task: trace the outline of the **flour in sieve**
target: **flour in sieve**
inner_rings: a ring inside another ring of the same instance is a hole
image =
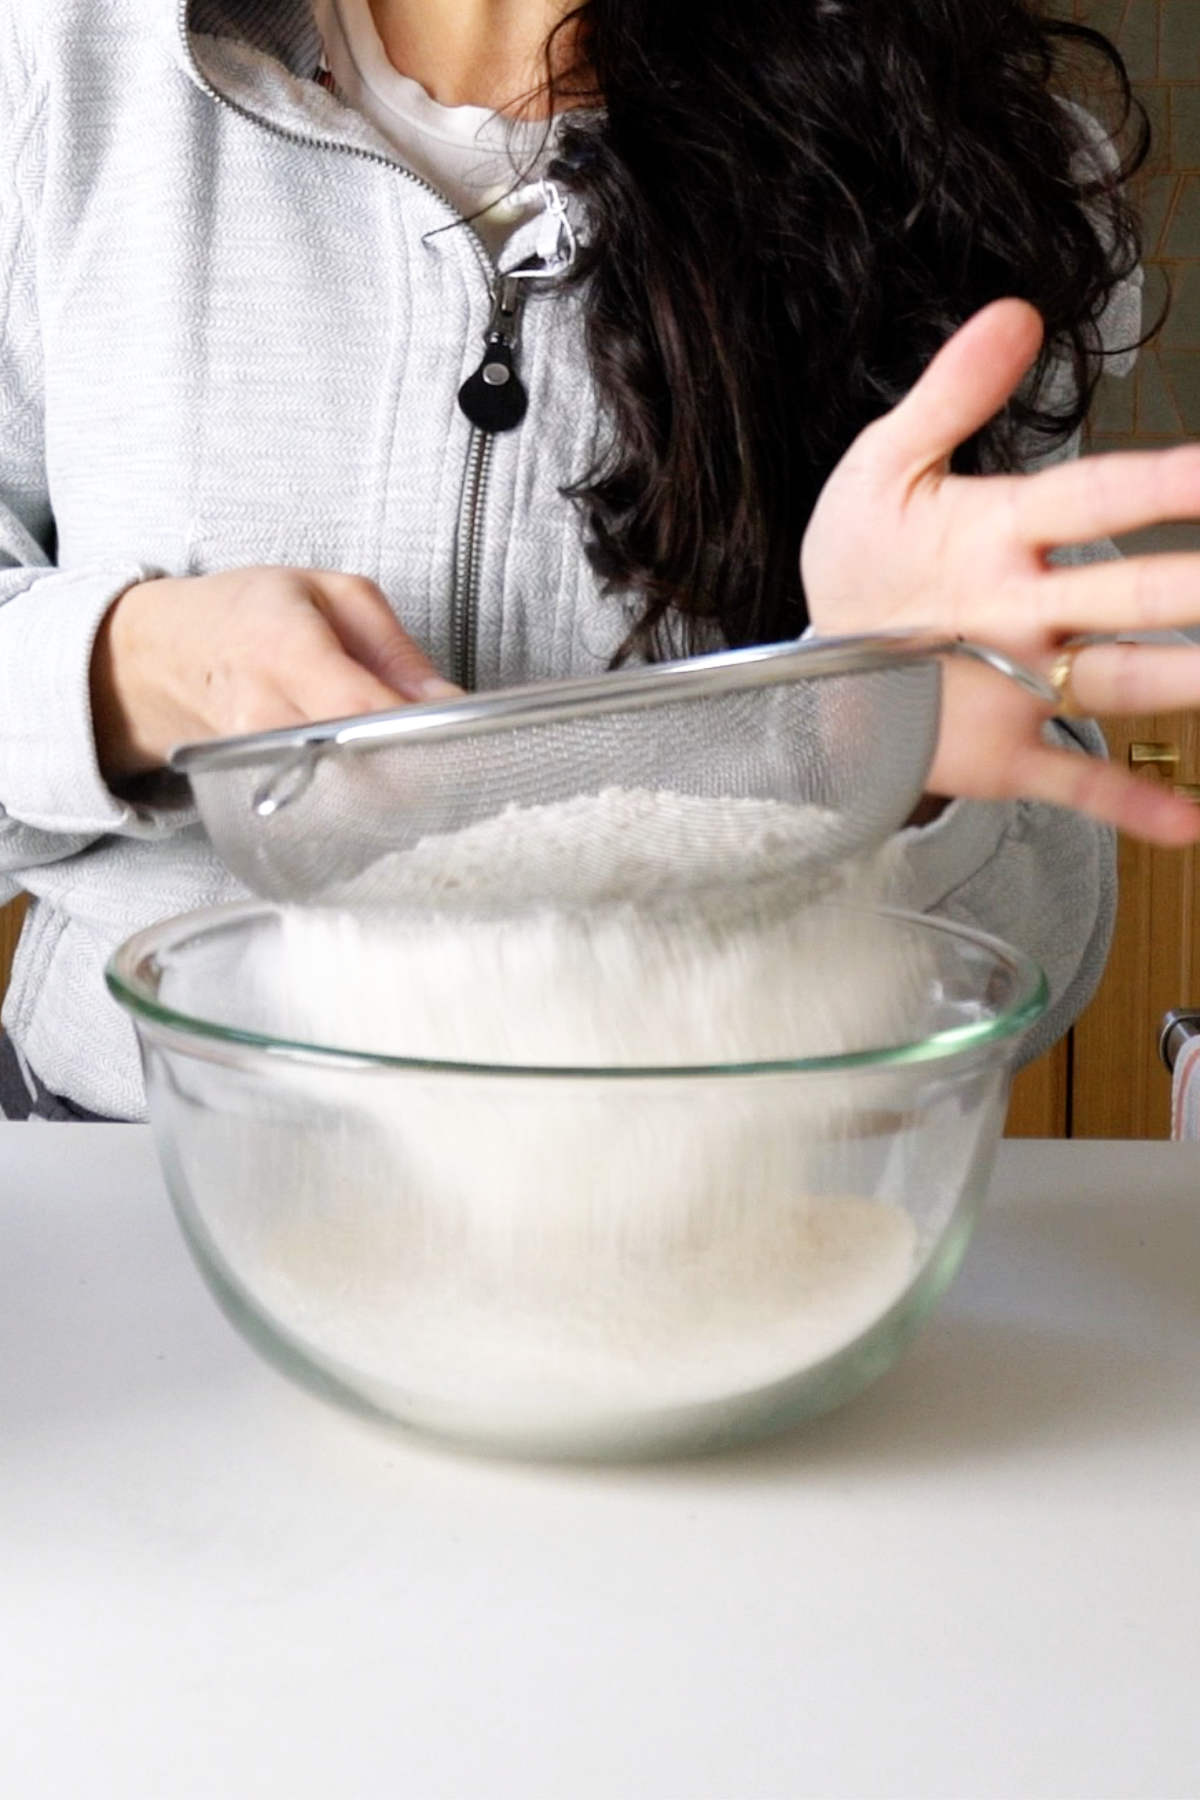
[[[325,899],[332,905],[412,907],[431,903],[443,909],[460,905],[473,912],[510,912],[542,905],[572,908],[624,901],[644,901],[670,893],[708,896],[706,905],[726,904],[732,893],[802,873],[809,890],[846,881],[845,871],[829,866],[828,852],[841,843],[844,821],[840,812],[814,805],[798,806],[756,797],[704,797],[661,790],[612,788],[537,807],[512,807],[455,832],[425,837],[413,849],[387,855]],[[850,865],[863,880],[867,858]]]

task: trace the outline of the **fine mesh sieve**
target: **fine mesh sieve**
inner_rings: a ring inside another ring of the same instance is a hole
[[[515,857],[494,859],[487,890],[457,891],[445,873],[447,848],[513,809],[541,808],[620,790],[681,796],[680,829],[667,854],[651,858],[660,890],[678,893],[747,879],[737,802],[762,838],[763,802],[808,809],[804,832],[764,846],[772,874],[807,875],[874,848],[904,822],[921,794],[935,748],[939,715],[941,654],[965,654],[986,662],[1045,701],[1054,702],[1051,688],[996,651],[923,634],[817,639],[466,696],[460,700],[181,747],[170,762],[189,779],[202,821],[225,864],[252,892],[277,901],[374,907],[426,890],[440,904],[504,911],[531,903],[578,904],[618,897],[630,846],[597,835],[585,850],[531,869]],[[649,806],[645,829],[661,834],[662,814]]]

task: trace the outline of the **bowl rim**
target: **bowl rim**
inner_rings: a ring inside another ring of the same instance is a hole
[[[958,940],[986,952],[1013,971],[1017,990],[1008,1006],[990,1018],[955,1026],[913,1042],[825,1056],[732,1063],[655,1065],[534,1065],[469,1062],[402,1056],[309,1043],[201,1019],[161,1003],[140,970],[149,959],[182,939],[236,926],[249,919],[282,912],[276,903],[252,899],[199,909],[161,920],[126,939],[109,958],[104,977],[111,996],[154,1038],[175,1040],[172,1047],[203,1060],[227,1062],[247,1056],[342,1069],[370,1069],[522,1080],[632,1082],[767,1075],[825,1074],[964,1060],[1020,1037],[1045,1011],[1050,994],[1044,971],[1031,957],[992,934],[937,916],[889,906],[859,906],[851,908]]]

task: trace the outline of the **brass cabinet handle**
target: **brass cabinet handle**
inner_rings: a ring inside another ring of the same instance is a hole
[[[1177,744],[1151,741],[1133,741],[1128,748],[1128,762],[1131,768],[1159,768],[1165,770],[1174,769],[1180,761],[1180,752]]]
[[[1175,743],[1151,741],[1133,741],[1128,748],[1128,763],[1134,769],[1159,769],[1165,774],[1174,773],[1180,761],[1180,749]],[[1172,790],[1176,796],[1200,805],[1200,781],[1177,781],[1172,783]]]

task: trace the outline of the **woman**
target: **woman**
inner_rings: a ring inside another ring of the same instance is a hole
[[[1200,512],[1200,459],[1189,452],[1004,473],[1070,451],[1103,359],[1136,341],[1135,237],[1095,131],[1056,98],[1054,50],[1087,34],[1044,24],[1019,0],[896,6],[888,0],[593,0],[569,14],[551,0],[111,0],[101,26],[88,0],[1,0],[5,307],[0,355],[0,873],[36,896],[3,1017],[10,1037],[0,1106],[11,1115],[138,1117],[144,1104],[131,1035],[102,991],[101,968],[115,942],[150,919],[226,897],[233,889],[161,764],[176,741],[388,706],[447,690],[600,669],[623,657],[915,621],[986,638],[1069,682],[1074,708],[1135,711],[1200,699],[1197,652],[1094,647],[1060,658],[1073,633],[1175,624],[1200,616],[1200,558],[1093,564],[1073,548],[1136,525]],[[1091,728],[1062,724],[982,671],[952,669],[930,798],[908,830],[907,900],[996,929],[1040,957],[1055,993],[1041,1042],[1065,1028],[1091,992],[1104,958],[1114,893],[1108,823],[1169,843],[1200,836],[1195,813],[1099,762]],[[520,115],[510,137],[489,113]]]

